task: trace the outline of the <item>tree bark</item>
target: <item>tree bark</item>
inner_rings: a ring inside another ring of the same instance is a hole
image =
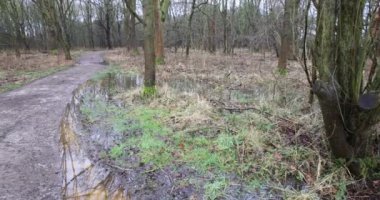
[[[156,82],[155,71],[155,41],[154,36],[155,36],[154,32],[155,28],[155,14],[157,7],[157,0],[143,0],[143,8],[145,25],[144,26],[144,56],[145,62],[144,83],[144,87],[148,88],[152,88],[155,87]]]
[[[108,49],[112,49],[113,47],[111,37],[111,25],[112,27],[111,20],[111,13],[112,7],[111,9],[112,4],[110,0],[105,0],[105,24],[105,30],[107,46]]]
[[[87,0],[85,4],[86,17],[85,15],[86,21],[87,32],[88,34],[89,45],[93,50],[95,47],[94,36],[93,31],[92,18],[92,13],[91,0]]]
[[[228,54],[229,52],[229,37],[230,33],[228,19],[227,1],[228,0],[222,0],[222,12],[221,12],[223,24],[223,53]]]
[[[154,9],[155,31],[155,38],[154,36],[155,42],[155,54],[156,58],[155,58],[158,64],[164,64],[165,60],[164,55],[164,46],[163,35],[162,31],[163,31],[161,18],[160,5],[158,0],[155,0],[156,5],[155,3],[156,8]]]
[[[294,16],[295,10],[298,10],[299,0],[285,0],[284,11],[284,17],[281,36],[281,42],[280,53],[278,63],[278,69],[286,70],[287,66],[287,61],[290,56],[288,55],[293,55],[294,58],[292,48],[297,48],[293,45],[294,41],[292,27],[292,16]]]
[[[212,5],[213,7],[213,13],[212,18],[208,18],[208,49],[210,53],[215,53],[216,51],[216,37],[215,39],[216,33],[216,14],[217,8],[216,1],[213,2],[216,3]]]
[[[368,53],[371,49],[370,35],[363,34],[364,30],[363,23],[363,16],[365,5],[365,1],[355,0],[342,0],[338,2],[334,0],[318,1],[317,8],[318,13],[317,20],[317,26],[315,42],[313,52],[313,64],[318,73],[318,79],[314,84],[313,91],[318,98],[321,109],[326,132],[326,136],[329,142],[332,154],[336,158],[340,158],[346,160],[351,173],[359,177],[362,176],[363,169],[367,169],[374,166],[367,166],[363,159],[371,156],[371,148],[373,143],[371,140],[371,127],[379,121],[379,106],[373,109],[366,108],[366,105],[360,104],[360,99],[366,95],[363,85],[363,74],[364,67],[368,59]],[[380,75],[372,80],[380,82]],[[371,90],[378,90],[380,85],[370,89]],[[365,98],[379,98],[377,96]]]
[[[70,50],[71,48],[69,33],[68,34],[66,19],[66,9],[70,9],[68,8],[65,9],[65,6],[63,0],[59,0],[58,5],[58,13],[57,26],[57,30],[59,30],[60,34],[60,38],[61,46],[64,52],[66,61],[67,60],[71,60],[72,59]],[[65,5],[68,6],[70,5]]]
[[[189,55],[189,53],[191,45],[191,41],[192,25],[192,21],[195,8],[195,6],[196,0],[193,0],[191,6],[191,10],[188,22],[188,26],[186,41],[186,57],[190,56]]]

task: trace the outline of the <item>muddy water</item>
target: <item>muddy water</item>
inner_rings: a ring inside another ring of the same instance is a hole
[[[123,135],[116,133],[100,121],[90,125],[86,124],[81,108],[85,105],[91,108],[99,101],[114,105],[123,106],[113,98],[113,94],[142,85],[142,77],[108,73],[97,80],[89,81],[74,91],[72,101],[67,107],[61,126],[62,167],[63,175],[62,195],[63,199],[94,200],[100,200],[107,199],[116,200],[167,199],[204,199],[203,192],[203,187],[206,179],[211,179],[184,165],[178,165],[174,168],[169,166],[157,170],[149,164],[142,164],[132,155],[127,158],[133,166],[120,165],[116,166],[101,155],[123,139]],[[226,199],[260,199],[259,196],[266,196],[267,190],[263,189],[254,194],[238,181],[237,181],[226,190]],[[169,83],[170,87],[183,91],[205,93],[202,84],[192,80],[184,81],[179,80]],[[231,180],[239,180],[235,176],[231,174]],[[248,91],[249,96],[253,91]]]
[[[126,172],[122,169],[116,171],[109,166],[101,162],[94,152],[94,146],[101,144],[108,143],[111,136],[106,134],[104,135],[100,134],[95,131],[93,135],[82,125],[81,120],[80,107],[86,95],[106,100],[111,99],[112,91],[119,90],[126,90],[133,87],[136,87],[142,84],[142,78],[138,76],[129,76],[121,74],[116,75],[109,73],[99,81],[89,81],[74,91],[71,103],[67,106],[66,111],[61,123],[61,134],[62,170],[63,178],[62,195],[63,199],[84,199],[88,200],[105,199],[111,199],[118,200],[131,199],[126,188],[123,187],[123,182],[121,174]]]

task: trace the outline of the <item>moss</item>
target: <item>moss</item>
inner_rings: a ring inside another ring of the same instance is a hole
[[[288,70],[286,68],[280,67],[282,68],[278,68],[278,71],[277,69],[278,74],[282,76],[286,76],[288,74]]]
[[[124,150],[126,146],[126,144],[122,143],[124,144],[115,145],[117,146],[112,147],[109,154],[112,159],[117,159],[123,156],[124,154]]]
[[[155,86],[150,87],[146,87],[146,85],[143,89],[143,97],[148,98],[154,97],[157,93],[157,90]]]
[[[156,57],[155,63],[157,64],[155,65],[164,65],[165,63],[165,61],[164,57]]]
[[[106,69],[96,73],[91,79],[91,80],[98,81],[99,81],[106,78],[111,75],[111,76],[114,75],[121,73],[125,72],[124,71],[120,66],[116,65],[112,65],[110,66]]]

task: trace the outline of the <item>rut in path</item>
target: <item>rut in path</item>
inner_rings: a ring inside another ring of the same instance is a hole
[[[62,182],[61,180],[59,142],[59,124],[67,103],[71,100],[72,92],[76,87],[90,78],[98,71],[106,67],[101,64],[103,60],[101,52],[91,52],[83,55],[74,67],[33,82],[19,89],[6,93],[0,95],[0,199],[15,200],[42,199],[51,200],[60,199],[61,186]]]

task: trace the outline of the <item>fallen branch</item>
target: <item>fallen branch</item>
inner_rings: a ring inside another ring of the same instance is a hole
[[[272,117],[276,118],[275,119],[287,122],[297,126],[301,128],[302,124],[297,123],[289,119],[275,115],[272,114],[268,112],[262,110],[254,106],[238,105],[228,105],[227,107],[226,103],[220,101],[214,100],[209,100],[217,104],[221,104],[224,106],[220,107],[219,108],[219,109],[226,110],[230,112],[241,112],[251,110],[255,111],[255,113],[261,114],[270,121],[273,122],[273,120],[269,118]]]

